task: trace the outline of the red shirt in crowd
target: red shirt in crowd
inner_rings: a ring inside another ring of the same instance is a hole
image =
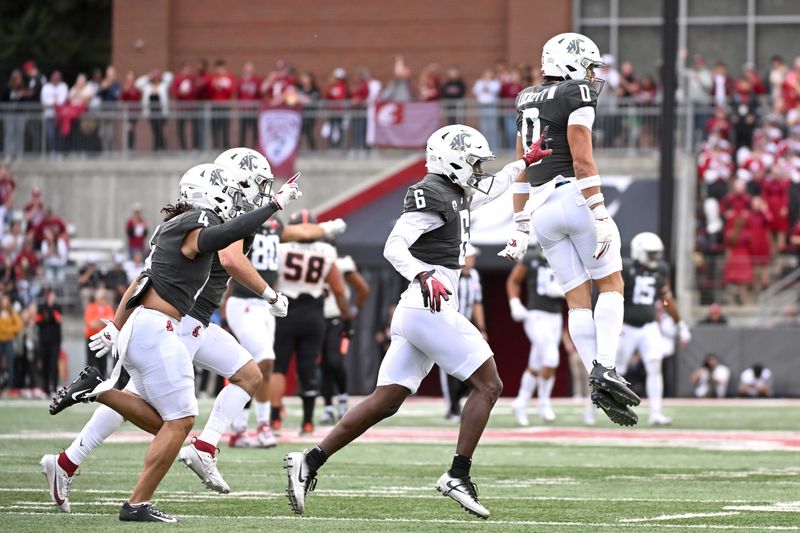
[[[192,74],[187,74],[181,73],[176,76],[172,84],[172,94],[176,100],[188,101],[197,99],[198,82],[197,77]]]
[[[789,180],[782,178],[765,179],[762,184],[762,195],[772,216],[771,229],[776,232],[785,233],[789,230],[788,212],[789,198]]]
[[[261,93],[260,88],[262,80],[256,76],[252,76],[247,78],[243,77],[239,79],[237,90],[238,99],[243,100],[261,100]]]
[[[369,88],[368,84],[366,80],[359,80],[353,87],[351,96],[354,104],[364,104],[367,100],[369,96]]]
[[[15,181],[10,177],[5,177],[0,179],[0,205],[5,205],[8,201],[16,187]]]
[[[128,245],[130,249],[138,249],[143,250],[145,246],[145,240],[148,233],[148,227],[146,222],[143,218],[132,216],[126,223],[126,233],[128,237]]]
[[[39,224],[34,227],[34,241],[39,244],[44,238],[44,234],[45,230],[49,229],[53,235],[59,236],[66,232],[66,226],[63,220],[52,214],[48,216],[45,216]]]
[[[729,192],[722,200],[720,204],[721,211],[726,218],[729,218],[745,210],[749,209],[752,199],[750,195],[745,193]]]
[[[129,87],[122,88],[121,92],[120,97],[122,101],[133,102],[141,102],[141,92],[134,84]]]
[[[329,84],[325,91],[324,98],[330,100],[344,100],[348,98],[349,91],[346,83],[342,80],[337,80]]]
[[[225,74],[216,74],[212,76],[209,84],[210,98],[213,101],[224,101],[233,99],[236,88],[236,81],[233,75],[227,73]]]
[[[519,93],[521,91],[526,87],[520,82],[507,81],[502,84],[499,95],[503,99],[515,99]],[[515,106],[512,104],[508,107],[512,108]]]

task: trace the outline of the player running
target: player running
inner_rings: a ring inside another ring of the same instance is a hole
[[[253,233],[266,219],[301,194],[291,179],[268,204],[223,223],[237,215],[242,208],[242,193],[223,167],[216,165],[200,165],[189,170],[181,181],[181,202],[165,207],[167,218],[154,234],[151,254],[141,275],[125,292],[114,322],[99,335],[107,349],[117,351],[120,357],[112,379],[102,383],[99,375],[90,366],[52,401],[51,413],[56,413],[80,401],[87,401],[94,397],[140,427],[156,435],[145,457],[145,465],[133,493],[120,512],[120,520],[174,522],[178,520],[161,512],[149,500],[174,459],[193,424],[197,411],[191,354],[180,338],[181,320],[191,309],[197,296],[208,282],[215,253]],[[65,480],[56,467],[64,468],[61,455],[56,463],[43,461],[48,482],[52,476],[56,486]],[[131,376],[133,390],[121,391],[112,388],[123,364]],[[272,291],[271,300],[274,305],[281,301],[280,296]]]
[[[688,327],[680,318],[676,303],[672,297],[669,280],[669,267],[662,259],[664,247],[662,241],[655,233],[644,232],[636,235],[631,241],[631,259],[625,261],[622,272],[625,282],[625,307],[623,328],[616,359],[618,370],[621,374],[625,373],[633,353],[638,350],[646,370],[646,389],[649,408],[649,425],[669,425],[673,421],[662,413],[663,394],[664,390],[662,368],[662,361],[665,356],[665,345],[657,315],[656,307],[659,300],[663,300],[663,309],[677,325],[681,338],[688,338]]]
[[[292,315],[277,322],[275,337],[275,364],[271,384],[272,407],[271,412],[271,427],[276,431],[280,430],[282,422],[281,405],[285,390],[285,377],[292,355],[296,353],[296,365],[298,381],[298,395],[302,398],[303,414],[300,435],[312,433],[314,428],[313,417],[316,398],[319,392],[317,358],[321,354],[325,331],[324,306],[324,293],[327,286],[334,295],[343,321],[350,319],[349,304],[346,299],[343,279],[336,265],[337,253],[334,247],[327,242],[318,241],[309,243],[284,243],[279,246],[281,259],[279,281],[282,292],[288,296],[293,309]],[[289,223],[314,223],[315,219],[306,209],[293,214]]]
[[[394,268],[411,282],[397,306],[391,325],[391,344],[381,364],[375,391],[361,403],[349,410],[321,443],[306,453],[292,452],[286,456],[289,504],[300,515],[305,511],[305,496],[315,487],[317,473],[327,459],[383,419],[393,415],[408,396],[414,393],[435,363],[460,380],[469,382],[472,389],[463,409],[456,453],[451,468],[436,481],[436,489],[479,517],[488,518],[490,513],[478,500],[477,488],[470,478],[471,458],[502,388],[491,349],[476,327],[458,312],[458,280],[469,240],[470,211],[499,196],[526,167],[548,155],[549,151],[540,149],[540,142],[533,143],[521,159],[507,165],[494,177],[482,171],[482,163],[494,159],[485,137],[475,129],[459,124],[438,129],[427,141],[427,174],[423,180],[410,187],[404,201],[404,211],[387,239],[384,255]]]
[[[538,253],[529,253],[522,263],[515,265],[507,279],[506,287],[512,319],[517,322],[522,322],[526,334],[531,344],[527,369],[523,371],[518,395],[511,405],[518,425],[528,427],[527,404],[538,385],[538,410],[540,418],[547,423],[554,422],[556,417],[551,404],[551,396],[555,381],[555,376],[560,357],[559,346],[561,341],[563,325],[562,310],[564,302],[563,293],[552,269],[544,258]],[[520,299],[522,283],[527,283],[527,309]]]
[[[592,154],[592,131],[598,94],[594,70],[603,64],[598,48],[588,37],[575,33],[563,33],[545,42],[542,53],[543,84],[524,89],[517,97],[517,154],[521,155],[532,146],[542,131],[547,130],[553,155],[540,163],[527,168],[517,179],[513,189],[515,232],[499,255],[518,262],[525,256],[532,227],[564,292],[569,310],[568,325],[572,339],[587,369],[593,389],[591,400],[619,425],[635,425],[639,418],[630,407],[640,404],[640,400],[613,368],[623,317],[623,283],[619,233],[604,204],[600,178]],[[591,306],[592,283],[596,286],[599,295],[593,314]]]

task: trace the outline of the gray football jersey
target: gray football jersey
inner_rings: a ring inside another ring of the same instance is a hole
[[[469,241],[470,211],[471,199],[460,186],[453,183],[446,177],[434,174],[427,174],[424,179],[409,188],[404,201],[404,212],[433,212],[442,218],[444,225],[434,230],[421,235],[409,249],[413,257],[428,264],[454,269],[460,269],[464,264],[466,245]]]
[[[522,138],[522,143],[525,150],[537,141],[545,127],[549,127],[547,137],[553,139],[545,146],[553,151],[552,155],[528,167],[525,172],[531,185],[536,186],[544,184],[559,175],[566,177],[575,177],[573,162],[567,138],[567,124],[569,116],[573,111],[581,107],[590,106],[596,109],[598,92],[587,80],[567,80],[565,81],[551,82],[529,87],[520,92],[516,99],[517,121],[517,128]]]
[[[639,327],[656,320],[656,303],[662,296],[662,290],[669,280],[669,268],[666,263],[662,263],[655,270],[629,259],[625,259],[622,271],[624,283],[624,323],[635,327]]]
[[[279,267],[279,246],[284,227],[282,222],[274,215],[263,225],[259,229],[256,233],[248,254],[248,258],[254,267],[265,281],[272,287],[276,287]],[[248,298],[261,297],[233,279],[232,297]]]
[[[528,255],[524,261],[527,268],[527,285],[528,289],[527,302],[527,308],[531,310],[538,310],[553,313],[561,313],[564,299],[551,297],[546,294],[547,286],[555,280],[555,275],[553,270],[544,258],[534,255]]]
[[[151,253],[145,261],[145,269],[139,277],[139,286],[127,305],[129,309],[135,307],[143,293],[143,288],[148,284],[152,286],[158,295],[184,315],[188,313],[209,278],[214,252],[199,253],[193,260],[183,255],[181,248],[186,235],[193,230],[221,224],[222,220],[211,211],[202,209],[192,209],[159,225],[150,241]]]

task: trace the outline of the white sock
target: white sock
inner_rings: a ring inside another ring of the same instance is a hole
[[[571,338],[588,373],[592,371],[593,366],[593,362],[597,356],[597,330],[591,310],[586,308],[575,308],[569,310],[568,317],[568,327]]]
[[[76,465],[80,465],[83,460],[118,428],[124,421],[123,417],[115,411],[104,405],[100,405],[76,438],[65,451],[66,454],[70,461]]]
[[[343,404],[347,404],[349,400],[349,396],[347,393],[343,393],[338,396],[338,401],[340,405]]]
[[[228,384],[220,393],[216,399],[210,416],[203,430],[198,439],[213,446],[217,446],[222,436],[232,424],[233,420],[238,417],[245,406],[251,397],[246,391],[236,384]]]
[[[608,368],[613,368],[615,364],[615,358],[623,324],[624,304],[624,297],[618,292],[609,291],[600,293],[598,297],[594,312],[594,320],[596,324],[597,348],[597,362]]]
[[[250,412],[249,408],[245,407],[236,417],[233,422],[231,426],[232,430],[236,433],[243,432],[247,430],[249,424]]]
[[[538,398],[540,407],[550,406],[551,402],[550,401],[555,380],[555,376],[545,379],[540,375],[538,378]]]
[[[265,402],[261,402],[254,400],[253,403],[255,410],[256,418],[258,424],[269,424],[270,413],[271,409],[271,404],[269,401]],[[246,429],[247,425],[247,421],[246,419],[244,426]]]
[[[646,389],[650,416],[662,414],[663,389],[664,389],[661,365],[661,361],[653,361],[645,365],[647,373],[646,380]]]
[[[537,378],[526,369],[523,372],[517,399],[521,405],[527,405],[528,400],[531,398],[536,388]]]

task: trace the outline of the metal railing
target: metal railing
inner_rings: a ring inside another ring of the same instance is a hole
[[[0,103],[0,150],[7,158],[73,154],[104,155],[117,157],[140,153],[221,150],[235,145],[256,146],[258,142],[259,103],[243,101],[217,102],[173,102],[169,103],[167,113],[146,109],[138,102],[108,103],[80,112],[74,109],[58,112],[35,103],[18,104]],[[369,148],[366,136],[368,115],[367,107],[354,107],[342,102],[318,101],[302,108],[301,150],[349,151]],[[660,110],[657,104],[644,105],[628,100],[617,99],[612,106],[599,106],[594,129],[595,144],[597,149],[626,151],[632,153],[656,150],[660,139]],[[480,105],[475,100],[442,100],[441,124],[463,123],[476,127],[486,135],[495,150],[514,149],[516,140],[514,100],[501,100],[495,105]],[[681,144],[685,132],[693,129],[681,128],[678,132]],[[679,117],[686,117],[686,109],[679,108]],[[696,144],[700,139],[694,138],[687,145]]]

